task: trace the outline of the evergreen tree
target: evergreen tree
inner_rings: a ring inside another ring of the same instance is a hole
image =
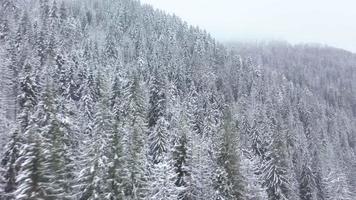
[[[15,199],[28,199],[32,200],[39,199],[45,199],[48,197],[47,194],[49,188],[47,188],[47,184],[51,177],[47,177],[45,173],[45,165],[47,165],[44,157],[43,146],[41,146],[43,139],[39,133],[37,127],[31,127],[23,134],[24,140],[27,143],[22,146],[19,157],[17,161],[20,162],[21,167],[19,171],[19,175],[17,177],[16,182],[18,186],[16,190],[14,191]]]
[[[243,172],[244,177],[245,175],[245,187],[246,199],[251,200],[259,200],[268,199],[267,194],[265,188],[262,187],[261,175],[258,173],[259,169],[259,158],[254,155],[250,152],[244,149],[244,153],[241,160],[241,169]]]
[[[116,199],[121,200],[119,199],[124,199],[124,191],[125,175],[127,172],[125,158],[123,147],[123,130],[119,121],[115,119],[114,115],[111,115],[112,124],[113,128],[111,133],[109,133],[108,138],[108,167],[108,171],[106,177],[108,186],[105,192],[106,193],[105,197],[112,200]],[[107,105],[110,109],[109,104]]]
[[[212,141],[208,138],[193,134],[192,137],[191,149],[192,153],[191,176],[191,183],[192,187],[191,192],[193,195],[193,199],[200,199],[198,200],[208,199],[215,196],[214,181],[213,183],[214,173],[216,164],[211,147],[212,147]]]
[[[165,154],[161,161],[153,166],[152,171],[152,175],[151,179],[152,183],[150,187],[150,192],[149,199],[166,200],[173,200],[177,199],[177,190],[176,188],[173,180],[174,176],[174,171],[171,164],[170,159],[167,154]]]
[[[302,171],[300,177],[300,184],[299,188],[300,198],[303,200],[310,200],[314,199],[314,186],[315,182],[314,179],[314,175],[311,169],[306,164],[302,166]]]
[[[161,68],[155,67],[153,73],[151,80],[150,89],[150,98],[149,100],[150,106],[148,114],[149,121],[148,124],[150,128],[153,128],[158,122],[161,119],[166,116],[166,98],[165,83],[164,76],[163,72]]]
[[[125,137],[127,161],[127,174],[125,186],[125,195],[131,199],[144,199],[147,197],[148,161],[146,151],[148,151],[147,138],[147,126],[146,119],[147,107],[146,98],[144,94],[141,81],[136,73],[133,73],[129,82],[123,91],[124,116],[123,129],[126,133]]]
[[[8,142],[6,147],[5,148],[5,153],[1,161],[1,167],[2,171],[1,174],[3,178],[1,182],[1,186],[3,195],[0,196],[1,198],[6,199],[10,199],[12,198],[11,193],[15,190],[17,186],[16,183],[16,179],[19,169],[19,167],[16,162],[19,156],[19,152],[21,143],[20,140],[18,130],[15,130],[12,134],[11,140]]]
[[[45,199],[50,191],[48,185],[50,178],[47,173],[46,169],[48,162],[46,159],[47,151],[45,151],[46,145],[44,135],[42,134],[40,122],[43,116],[43,104],[39,103],[37,106],[38,98],[37,94],[40,90],[36,80],[36,72],[32,67],[30,63],[25,65],[25,67],[21,81],[21,91],[22,93],[19,97],[20,106],[23,107],[22,113],[20,115],[21,137],[22,135],[21,147],[18,158],[15,163],[21,167],[16,178],[16,183],[18,186],[14,192],[15,198],[18,199]]]
[[[238,142],[239,135],[237,134],[237,130],[234,128],[230,111],[225,111],[224,116],[223,127],[219,140],[217,158],[218,166],[216,174],[217,178],[216,179],[217,181],[216,186],[219,193],[218,199],[244,199],[245,197],[244,178],[241,172],[241,160],[239,156],[239,152],[238,147],[240,146]]]
[[[290,191],[289,188],[288,171],[287,164],[285,160],[285,146],[283,138],[283,133],[281,129],[276,127],[275,120],[272,116],[269,116],[269,131],[273,131],[274,133],[273,135],[269,135],[272,133],[267,133],[268,144],[267,149],[262,165],[261,170],[262,170],[263,186],[266,187],[269,200],[270,199],[288,199]]]
[[[100,92],[102,95],[101,99],[95,105],[94,124],[93,128],[92,135],[88,135],[89,140],[93,145],[85,151],[82,156],[83,162],[83,168],[80,172],[79,177],[77,181],[80,185],[77,185],[79,191],[78,198],[81,199],[101,199],[106,197],[111,195],[105,193],[108,189],[107,179],[102,179],[108,172],[107,166],[108,162],[108,154],[107,154],[109,146],[108,145],[108,139],[111,134],[113,134],[113,127],[112,115],[110,109],[109,95],[108,92],[109,87],[106,81],[105,82],[99,74],[98,76],[100,85],[95,86],[100,90]]]
[[[153,163],[156,164],[160,162],[164,159],[164,154],[167,153],[168,141],[168,128],[169,124],[168,123],[165,119],[164,117],[160,117],[157,122],[153,130],[150,134],[149,140],[150,142],[150,149]]]
[[[57,114],[58,104],[53,92],[54,90],[52,84],[47,81],[44,93],[42,96],[42,103],[43,107],[42,114],[43,118],[40,122],[41,126],[41,133],[45,139],[44,144],[46,144],[44,147],[47,151],[45,159],[48,163],[46,166],[45,173],[51,178],[49,187],[51,191],[48,192],[48,198],[54,199],[59,197],[62,199],[70,199],[72,190],[74,165],[73,160],[73,141],[75,137],[71,134],[71,130],[66,118],[61,119],[62,116]]]
[[[194,199],[193,192],[193,188],[191,174],[192,171],[191,166],[192,158],[191,145],[192,139],[190,134],[191,134],[188,124],[186,114],[182,112],[179,123],[180,125],[178,130],[179,136],[176,142],[172,153],[172,157],[174,164],[173,163],[175,174],[175,185],[178,189],[179,192],[178,197],[179,200],[189,200]]]

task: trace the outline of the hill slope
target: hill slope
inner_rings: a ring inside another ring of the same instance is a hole
[[[45,0],[17,1],[3,0],[0,15],[0,51],[1,73],[0,134],[5,145],[1,147],[0,199],[203,199],[336,199],[353,199],[355,194],[352,176],[355,171],[355,79],[354,56],[348,53],[325,48],[318,49],[286,46],[271,47],[261,50],[252,46],[244,50],[230,51],[210,37],[205,31],[189,26],[178,18],[131,0],[90,0],[57,2]],[[344,79],[339,79],[336,72]]]

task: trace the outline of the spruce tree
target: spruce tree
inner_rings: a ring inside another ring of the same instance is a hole
[[[188,125],[187,117],[185,111],[180,116],[179,120],[178,137],[177,141],[174,144],[174,148],[172,153],[172,157],[175,175],[174,179],[174,183],[177,188],[178,192],[178,200],[189,200],[194,199],[193,193],[192,173],[191,165],[192,159],[191,145],[192,143],[191,132]]]
[[[219,195],[218,199],[245,199],[244,177],[242,176],[241,165],[241,160],[239,154],[239,147],[238,138],[239,140],[238,130],[234,127],[231,114],[229,110],[225,110],[224,114],[223,127],[219,137],[218,149],[217,158],[218,165],[217,172],[217,183],[215,183],[218,191],[219,191]]]
[[[135,199],[145,199],[148,194],[148,157],[147,153],[149,149],[147,137],[147,124],[146,120],[147,112],[147,101],[144,92],[141,80],[136,72],[130,75],[130,79],[123,91],[123,100],[124,116],[122,116],[123,120],[123,130],[126,134],[124,140],[126,148],[125,153],[127,157],[127,175],[125,179],[125,194],[128,198]]]
[[[19,97],[20,106],[23,107],[22,113],[20,115],[21,137],[22,135],[21,148],[19,153],[19,157],[16,162],[21,167],[16,178],[16,183],[18,186],[14,193],[16,199],[45,199],[51,191],[51,189],[48,185],[50,178],[49,174],[46,173],[46,168],[49,161],[45,159],[47,154],[45,137],[42,131],[40,122],[43,118],[43,110],[44,106],[39,101],[38,93],[40,92],[40,88],[36,79],[38,75],[32,65],[32,63],[26,63],[21,80],[21,91],[22,93]]]
[[[308,165],[304,164],[302,167],[301,176],[300,174],[299,188],[300,198],[303,200],[312,200],[314,197],[314,190],[315,184],[314,175],[312,171]]]
[[[19,156],[19,152],[21,145],[19,134],[18,130],[14,130],[10,139],[5,148],[5,152],[3,157],[1,161],[1,175],[3,178],[3,180],[1,180],[1,186],[3,195],[1,195],[1,198],[6,199],[11,199],[12,197],[11,193],[17,188],[16,179],[20,166],[16,162]]]
[[[266,187],[269,200],[270,199],[288,199],[290,194],[288,172],[288,167],[286,162],[285,151],[285,144],[283,138],[283,130],[280,130],[275,123],[274,117],[270,116],[269,121],[269,130],[267,130],[267,134],[268,134],[266,138],[268,142],[261,169],[262,170],[263,186]],[[274,133],[272,136],[270,131],[273,131]]]

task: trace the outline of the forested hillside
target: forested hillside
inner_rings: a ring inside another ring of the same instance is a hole
[[[348,52],[325,47],[291,46],[287,44],[269,45],[255,45],[235,44],[225,47],[200,28],[190,26],[177,17],[169,15],[133,0],[1,0],[0,17],[0,167],[0,199],[35,200],[39,199],[118,200],[280,200],[352,200],[356,198],[356,56]]]

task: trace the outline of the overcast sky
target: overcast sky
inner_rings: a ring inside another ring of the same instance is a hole
[[[141,0],[141,2],[150,4],[169,13],[174,13],[192,25],[197,25],[211,33],[216,38],[221,41],[248,40],[252,41],[270,39],[277,39],[286,40],[293,43],[307,43],[312,42],[324,44],[341,48],[356,52],[356,0]]]

